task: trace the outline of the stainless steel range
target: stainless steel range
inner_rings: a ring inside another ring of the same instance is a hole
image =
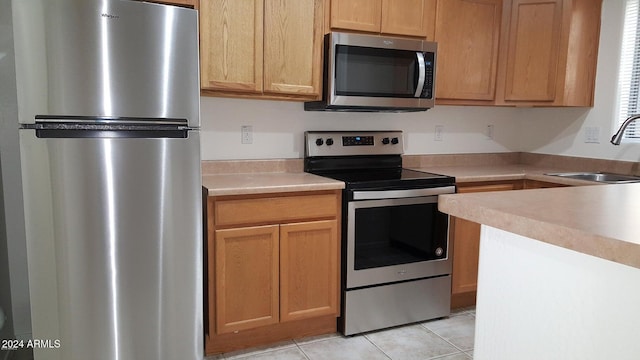
[[[339,325],[342,332],[348,335],[446,316],[450,313],[451,265],[448,248],[448,216],[437,210],[437,195],[455,192],[455,178],[402,168],[403,139],[401,131],[317,132],[305,132],[305,171],[343,181],[346,185],[343,196],[342,261],[342,314]]]

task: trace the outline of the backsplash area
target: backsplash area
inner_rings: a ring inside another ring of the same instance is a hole
[[[407,113],[361,113],[305,112],[300,102],[201,97],[202,141],[202,160],[255,159],[298,159],[304,157],[304,130],[403,130],[405,139],[405,154],[440,154],[509,152],[520,151],[518,138],[519,126],[516,108],[440,106],[425,112]],[[244,124],[252,126],[252,144],[241,144],[241,128]],[[435,125],[443,126],[441,141],[435,138]],[[487,125],[493,125],[492,138],[487,137]]]

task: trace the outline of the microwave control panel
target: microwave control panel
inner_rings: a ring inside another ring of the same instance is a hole
[[[435,54],[432,52],[424,52],[425,70],[425,82],[422,91],[421,98],[425,98],[429,99],[433,98],[434,76],[435,68],[434,70],[435,60]]]

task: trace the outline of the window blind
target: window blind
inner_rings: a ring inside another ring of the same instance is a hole
[[[619,102],[618,127],[630,116],[640,113],[640,23],[639,19],[640,13],[639,9],[640,5],[640,0],[627,0],[620,64],[619,83]],[[636,120],[628,126],[623,137],[623,141],[640,141],[640,120]]]

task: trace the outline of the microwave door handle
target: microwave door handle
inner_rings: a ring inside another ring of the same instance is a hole
[[[424,86],[426,75],[426,71],[424,55],[422,52],[416,52],[418,67],[419,70],[418,81],[415,94],[414,93],[414,97],[418,98],[421,97],[423,88]]]

